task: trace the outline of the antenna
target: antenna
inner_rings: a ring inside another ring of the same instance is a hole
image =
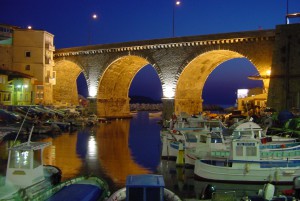
[[[34,126],[32,126],[29,137],[27,143],[27,145],[30,145],[32,133],[33,133]]]
[[[15,139],[12,145],[12,147],[15,143],[19,135],[25,121],[30,110],[31,106],[29,106],[28,110],[24,118],[19,130]]]

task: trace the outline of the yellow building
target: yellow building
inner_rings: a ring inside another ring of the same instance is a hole
[[[7,86],[4,84],[0,84],[0,91],[4,91],[11,90],[10,101],[12,105],[41,104],[52,104],[53,102],[52,96],[53,92],[53,87],[56,83],[56,74],[53,70],[54,63],[53,58],[53,53],[55,49],[53,44],[54,40],[54,35],[42,30],[24,29],[12,26],[4,25],[0,25],[0,75],[4,77],[7,76]],[[8,101],[4,102],[0,99],[1,104],[7,105]]]
[[[237,109],[241,111],[246,112],[251,111],[252,113],[259,114],[261,108],[266,108],[267,94],[263,89],[259,88],[254,88],[252,89],[239,89],[237,93],[238,94],[237,103]]]

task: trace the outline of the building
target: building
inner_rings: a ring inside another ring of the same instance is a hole
[[[237,109],[243,112],[250,112],[253,114],[260,114],[260,109],[266,107],[267,97],[267,93],[261,88],[253,88],[251,89],[238,89],[237,94]]]
[[[42,30],[25,29],[13,26],[0,24],[0,104],[5,105],[18,105],[41,104],[49,105],[53,103],[53,87],[56,83],[56,74],[53,70],[54,63],[53,59],[54,45],[54,35]]]

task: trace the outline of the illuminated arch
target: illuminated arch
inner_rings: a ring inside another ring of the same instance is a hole
[[[57,79],[56,85],[53,86],[53,95],[54,103],[57,104],[61,103],[64,104],[78,105],[78,93],[77,84],[76,80],[82,71],[86,79],[87,77],[85,71],[83,71],[81,67],[77,63],[67,60],[62,60],[55,63],[54,69],[56,72],[56,81]]]
[[[99,85],[97,96],[98,102],[97,106],[98,108],[98,115],[107,117],[112,116],[128,116],[130,111],[129,110],[129,99],[128,95],[131,83],[133,79],[138,72],[140,70],[148,64],[149,64],[149,61],[142,57],[133,55],[127,55],[119,58],[110,64],[104,72],[101,78]],[[154,67],[156,71],[158,69]]]
[[[199,55],[188,63],[183,69],[181,73],[177,82],[175,97],[175,111],[178,115],[181,112],[186,112],[190,114],[196,114],[202,111],[202,101],[203,103],[202,94],[203,88],[206,81],[211,72],[222,63],[235,58],[243,58],[248,57],[237,52],[229,50],[212,50]],[[260,73],[267,68],[264,66],[257,66],[252,62],[252,63],[257,69]]]

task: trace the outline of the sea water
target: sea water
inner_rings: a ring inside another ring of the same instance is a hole
[[[63,180],[82,175],[95,175],[101,177],[107,181],[112,192],[124,187],[127,175],[136,174],[159,174],[164,175],[165,187],[174,192],[183,199],[188,198],[195,198],[200,199],[204,188],[208,185],[214,185],[217,191],[236,191],[238,197],[257,194],[258,190],[263,187],[259,185],[233,184],[216,183],[204,181],[196,180],[194,178],[193,168],[186,168],[181,166],[177,166],[175,161],[161,160],[161,141],[160,137],[161,125],[157,123],[161,120],[159,115],[149,115],[149,112],[139,112],[130,119],[117,119],[106,122],[99,123],[98,125],[91,127],[79,128],[76,132],[68,133],[68,132],[52,137],[42,137],[38,140],[45,141],[53,143],[43,151],[44,164],[54,165],[60,168],[62,171]],[[5,171],[8,153],[7,149],[12,141],[5,141],[0,144],[0,173],[5,176]],[[288,189],[292,186],[280,186],[276,189]]]

